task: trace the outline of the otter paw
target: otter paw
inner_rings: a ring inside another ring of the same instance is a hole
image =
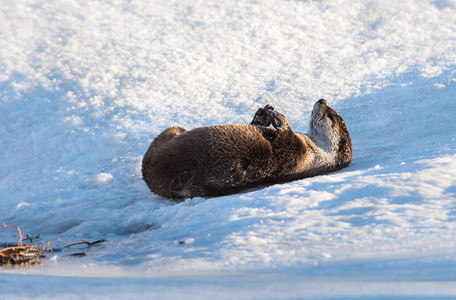
[[[277,129],[281,128],[286,127],[288,126],[288,122],[286,117],[282,114],[276,111],[269,110],[267,111],[269,119],[274,128]]]
[[[256,125],[264,126],[269,127],[267,126],[271,125],[271,120],[268,114],[268,111],[271,111],[275,108],[269,105],[267,105],[263,108],[259,108],[255,114],[255,115],[251,123],[251,124]]]

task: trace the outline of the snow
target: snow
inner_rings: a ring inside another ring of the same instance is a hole
[[[65,241],[108,240],[89,248],[75,247],[72,252],[86,252],[84,257],[70,257],[71,250],[56,251],[36,267],[0,268],[0,295],[4,298],[127,298],[247,299],[384,298],[435,299],[456,296],[456,45],[456,1],[241,1],[2,1],[0,18],[0,222],[21,227],[23,232],[46,240],[58,237]],[[189,128],[214,124],[249,123],[257,108],[269,103],[287,116],[293,130],[306,133],[312,106],[319,98],[326,98],[344,119],[353,141],[354,159],[350,167],[328,175],[246,191],[233,195],[206,199],[197,198],[176,204],[152,194],[141,179],[140,162],[152,139],[168,126],[177,125]],[[17,241],[16,230],[1,229],[0,243]],[[63,243],[53,242],[53,248],[61,248]]]

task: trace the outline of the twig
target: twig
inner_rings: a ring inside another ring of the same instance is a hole
[[[106,242],[106,240],[104,239],[100,239],[102,240],[99,240],[92,242],[87,241],[83,240],[80,242],[75,243],[67,245],[64,246],[64,248],[70,247],[73,246],[82,244],[86,244],[88,248],[89,247],[90,247],[96,244]]]
[[[85,256],[87,255],[83,252],[78,252],[80,253],[73,253],[68,255],[68,256],[72,256],[79,257]]]
[[[42,242],[38,244],[32,245],[25,245],[24,247],[22,243],[23,237],[22,233],[19,227],[8,225],[3,222],[0,226],[12,228],[16,228],[19,233],[19,240],[17,246],[13,246],[0,249],[0,265],[7,264],[21,264],[25,263],[30,264],[36,263],[36,259],[42,256],[42,253],[46,251],[53,251],[49,244],[52,240]],[[48,247],[44,246],[39,250],[38,246],[47,243],[48,243]],[[59,239],[53,239],[56,240],[61,240]]]
[[[19,233],[19,240],[17,246],[10,246],[6,244],[7,248],[0,249],[0,265],[9,264],[33,264],[37,262],[36,259],[43,257],[42,253],[48,251],[54,252],[50,245],[51,241],[60,241],[66,243],[68,243],[58,238],[45,241],[32,245],[23,245],[22,241],[29,240],[31,242],[35,239],[40,238],[40,234],[34,237],[30,237],[28,233],[24,239],[20,227],[8,225],[4,223],[1,223],[0,226],[17,229]],[[62,248],[70,247],[76,245],[84,244],[90,247],[96,244],[106,242],[105,238],[91,242],[84,240],[80,242],[67,245]],[[69,255],[71,256],[83,256],[87,255],[83,252],[75,253]],[[41,249],[37,247],[44,245]]]
[[[4,223],[0,224],[0,226],[6,227],[13,228],[17,229],[19,232],[19,238],[18,247],[22,247],[22,235],[21,231],[19,227],[15,226],[8,225]]]
[[[22,241],[30,240],[31,244],[33,241],[33,239],[40,239],[40,235],[34,236],[36,237],[30,237],[27,233],[26,236],[23,240],[22,238]]]

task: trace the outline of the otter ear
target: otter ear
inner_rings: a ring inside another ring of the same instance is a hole
[[[320,99],[316,102],[319,103],[320,105],[324,105],[322,104],[327,105],[328,105],[328,102],[324,99]]]
[[[263,108],[265,111],[270,110],[274,110],[274,107],[268,104]]]

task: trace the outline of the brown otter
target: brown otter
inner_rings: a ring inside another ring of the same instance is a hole
[[[322,99],[315,103],[311,116],[310,125],[307,135],[293,132],[285,116],[276,111],[269,105],[258,109],[250,125],[245,124],[217,125],[198,128],[188,131],[179,127],[171,127],[162,132],[153,140],[142,161],[143,178],[151,190],[158,195],[180,201],[186,198],[223,195],[262,184],[276,183],[300,179],[335,171],[348,166],[352,158],[352,149],[351,140],[343,120],[328,104],[326,100]]]

